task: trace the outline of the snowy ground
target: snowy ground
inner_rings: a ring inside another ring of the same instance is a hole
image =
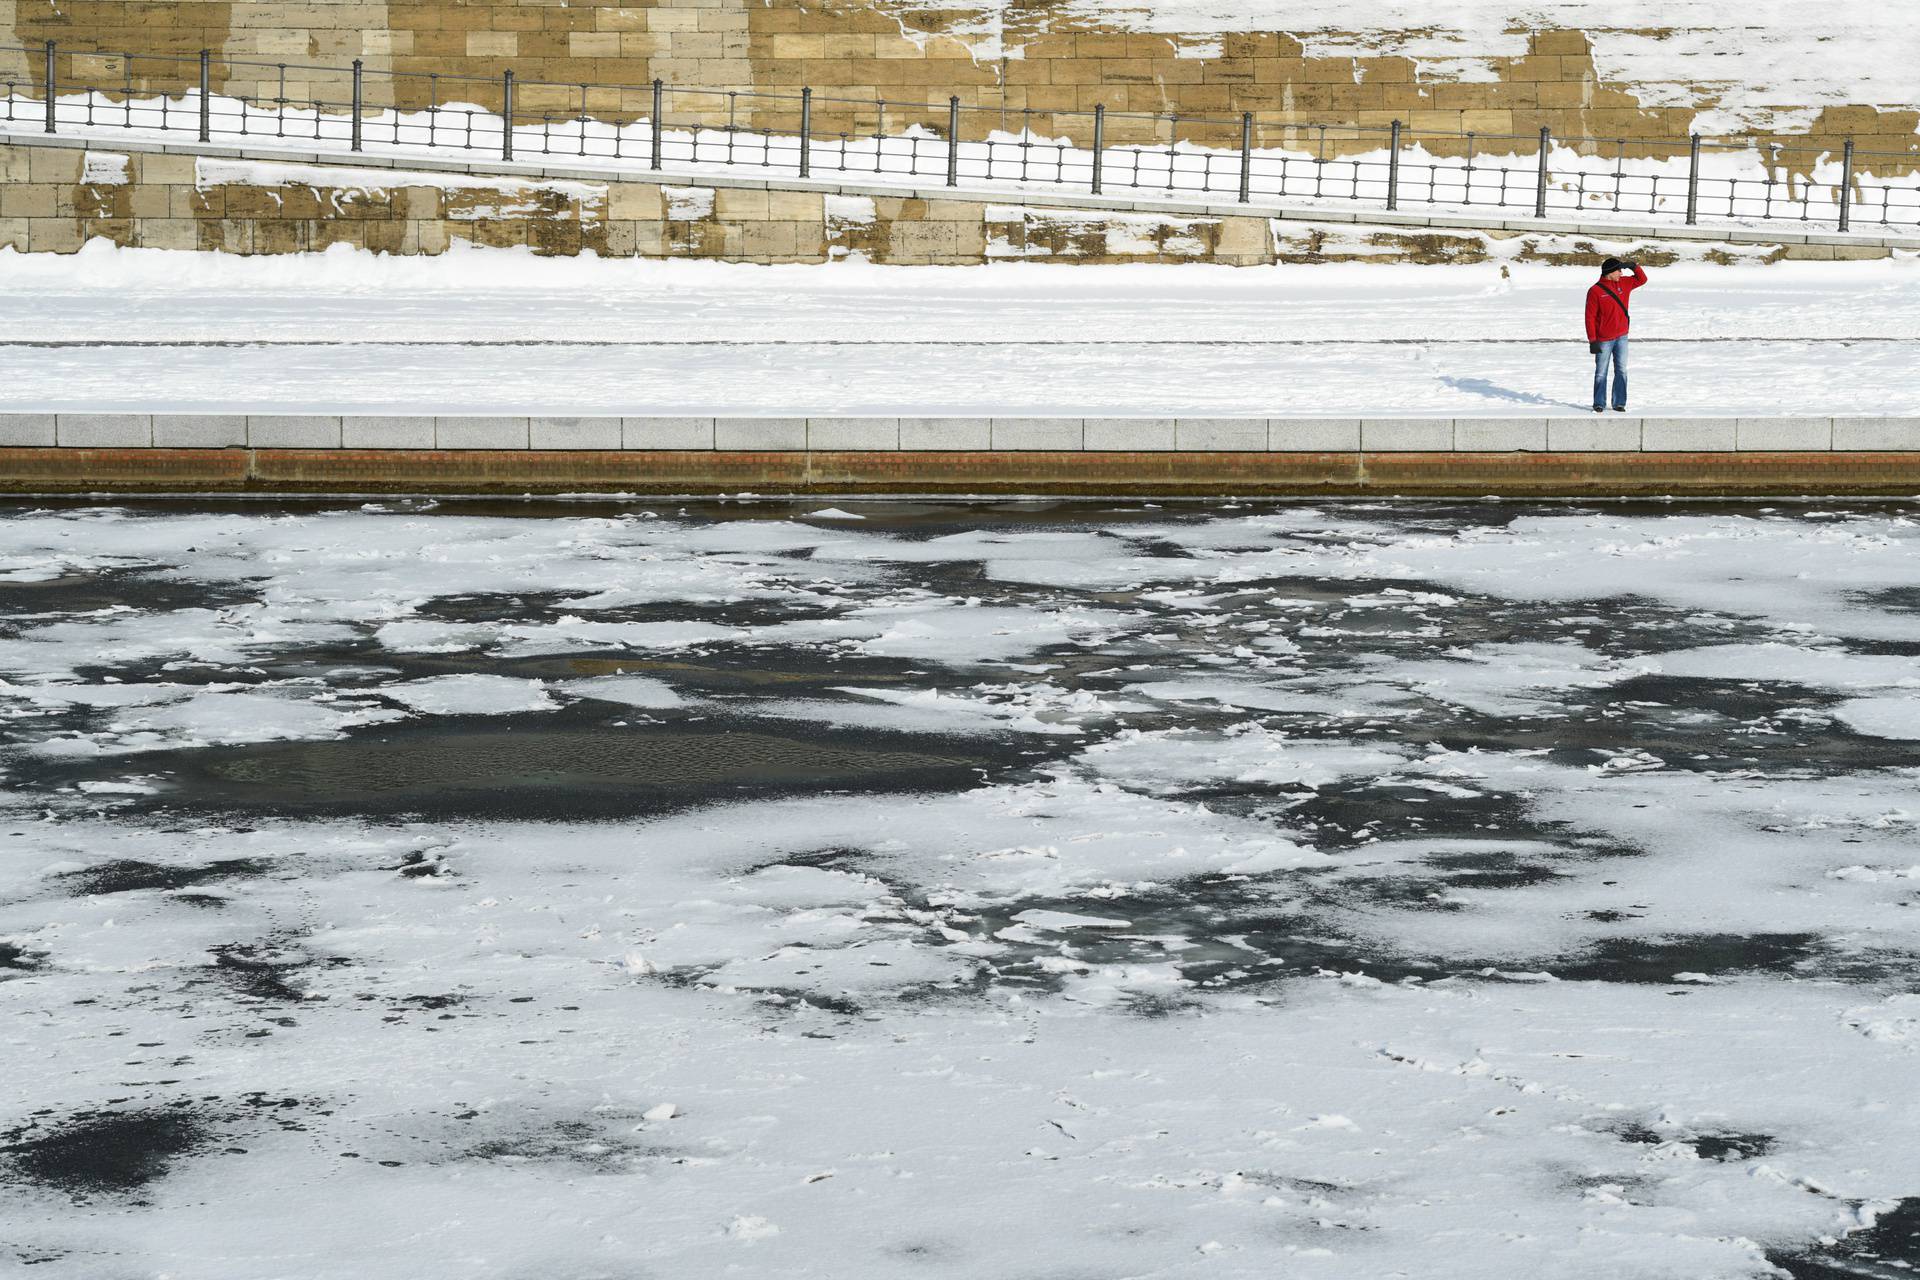
[[[1920,851],[1920,508],[1764,506],[818,504],[13,507],[0,518],[0,1011],[0,1269],[63,1278],[799,1276],[1626,1278],[1895,1275],[1920,1262]]]
[[[541,261],[497,250],[391,262],[340,250],[315,258],[255,260],[99,248],[73,258],[0,254],[0,408],[20,410],[664,413],[1151,416],[1160,414],[1496,416],[1585,412],[1592,377],[1580,319],[1588,268],[1376,266],[1250,269],[1179,267],[777,268],[700,263]],[[1661,270],[1635,299],[1634,408],[1658,415],[1920,414],[1920,266],[1904,262]]]

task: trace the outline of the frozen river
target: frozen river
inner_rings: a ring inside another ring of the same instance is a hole
[[[396,503],[0,509],[0,1273],[80,1278],[957,1277],[1650,1278],[1898,1276],[1920,1253],[1920,505],[1803,505],[687,503]]]

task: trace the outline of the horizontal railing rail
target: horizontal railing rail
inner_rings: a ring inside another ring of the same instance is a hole
[[[46,44],[0,47],[0,123],[44,129],[189,133],[199,140],[294,141],[347,152],[478,153],[505,159],[564,158],[647,170],[743,169],[808,178],[833,175],[887,184],[1066,189],[1147,200],[1351,205],[1514,210],[1534,219],[1624,216],[1756,224],[1786,221],[1850,231],[1858,221],[1890,228],[1920,227],[1920,182],[1866,174],[1867,170],[1920,173],[1920,148],[1895,152],[1738,138],[1615,138],[1414,130],[1397,121],[1381,125],[1303,123],[1258,112],[1218,115],[964,105],[956,94],[905,102],[796,88],[760,90],[529,80],[505,69],[499,77],[368,70],[360,59],[347,66],[72,48]]]

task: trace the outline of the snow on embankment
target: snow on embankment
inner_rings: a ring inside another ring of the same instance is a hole
[[[1489,82],[1499,78],[1496,62],[1526,54],[1531,33],[1579,29],[1591,39],[1597,80],[1632,92],[1644,106],[1698,107],[1703,135],[1808,128],[1823,107],[1860,104],[1913,110],[1920,100],[1910,69],[1920,57],[1920,26],[1902,5],[1851,5],[1840,22],[1833,7],[1813,0],[1542,0],[1483,0],[1461,5],[1436,5],[1423,0],[1365,0],[1334,6],[1314,0],[1066,0],[1035,28],[1031,14],[1007,0],[979,0],[966,6],[911,0],[886,5],[906,17],[937,8],[950,20],[964,14],[952,29],[982,56],[1020,58],[1027,39],[1044,31],[1095,27],[1200,38],[1243,32],[1286,32],[1301,41],[1308,58],[1407,56],[1425,77],[1445,82]],[[1191,50],[1196,58],[1218,53],[1201,43]]]

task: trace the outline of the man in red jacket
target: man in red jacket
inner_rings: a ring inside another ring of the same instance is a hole
[[[1647,283],[1647,274],[1635,263],[1610,257],[1603,263],[1600,280],[1589,289],[1585,310],[1586,329],[1591,351],[1595,357],[1593,412],[1605,412],[1608,368],[1610,363],[1613,371],[1612,404],[1613,410],[1625,412],[1627,397],[1627,353],[1630,318],[1628,300],[1631,292]]]

